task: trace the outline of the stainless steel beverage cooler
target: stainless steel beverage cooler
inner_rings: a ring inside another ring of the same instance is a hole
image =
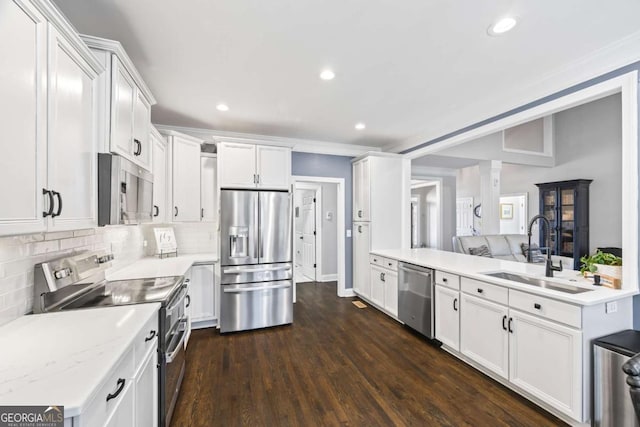
[[[602,337],[594,341],[593,403],[592,425],[599,427],[636,427],[640,426],[635,413],[629,391],[629,387],[626,383],[626,375],[622,370],[623,364],[640,351],[640,331],[627,330],[618,333]]]

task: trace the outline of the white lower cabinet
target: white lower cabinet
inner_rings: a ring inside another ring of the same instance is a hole
[[[509,341],[509,352],[510,356],[509,377],[511,382],[522,389],[548,403],[575,419],[580,419],[582,414],[582,333],[578,330],[514,310],[510,310],[511,331]]]
[[[389,271],[384,273],[385,290],[384,309],[394,316],[398,316],[398,276],[397,272],[393,271]]]
[[[135,426],[140,427],[148,427],[157,426],[158,412],[158,392],[157,388],[158,380],[158,367],[157,369],[158,360],[157,349],[152,349],[143,363],[136,377],[135,388]]]
[[[435,285],[435,335],[437,339],[447,346],[456,351],[460,351],[460,292],[440,285]]]
[[[371,288],[369,274],[370,276],[369,258],[370,244],[369,223],[354,223],[353,240],[353,289],[358,295],[366,299],[370,298]]]
[[[199,264],[193,266],[191,269],[189,289],[190,302],[189,313],[191,325],[193,329],[212,326],[214,325],[214,320],[217,318],[215,310],[215,268],[214,264]]]
[[[398,311],[398,283],[397,262],[381,257],[372,255],[369,258],[370,263],[369,268],[369,295],[359,295],[394,317],[397,317]]]
[[[507,329],[508,319],[508,308],[501,305],[462,293],[461,298],[460,339],[460,349],[461,353],[504,378],[508,378],[509,358],[509,337]]]
[[[115,427],[136,426],[134,417],[135,407],[135,403],[134,386],[130,384],[126,384],[121,392],[117,397],[118,400],[105,424],[105,427]]]
[[[371,289],[370,296],[370,300],[375,304],[381,307],[385,306],[384,305],[385,291],[384,274],[384,270],[378,266],[372,265],[370,273],[370,285]]]

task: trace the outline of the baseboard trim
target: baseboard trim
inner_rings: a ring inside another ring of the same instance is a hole
[[[356,295],[356,294],[352,288],[347,289],[343,290],[344,291],[337,296],[341,297],[355,297]]]
[[[325,275],[321,275],[318,281],[320,282],[324,282],[337,281],[338,279],[338,278],[337,274],[327,274]]]

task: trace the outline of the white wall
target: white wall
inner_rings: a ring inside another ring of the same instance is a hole
[[[474,206],[481,202],[480,173],[479,165],[475,165],[465,168],[459,169],[456,174],[456,197],[460,198],[465,197],[473,197],[474,202]],[[482,221],[474,215],[473,218],[473,228],[480,234],[482,234]]]

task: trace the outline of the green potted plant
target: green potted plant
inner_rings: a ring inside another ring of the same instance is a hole
[[[595,273],[607,276],[613,278],[622,279],[622,258],[609,253],[606,253],[598,250],[593,254],[588,256],[584,256],[580,258],[582,265],[580,270],[582,274],[589,273]]]

